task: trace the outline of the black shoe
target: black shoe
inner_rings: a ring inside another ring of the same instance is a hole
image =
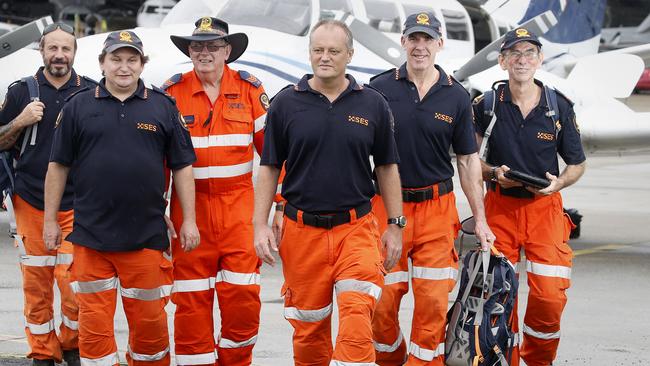
[[[63,353],[63,359],[67,364],[67,366],[80,366],[80,356],[79,351],[78,349],[75,349],[71,350],[64,350]]]
[[[45,360],[39,359],[32,359],[32,366],[55,366],[55,364],[54,360],[50,359]]]

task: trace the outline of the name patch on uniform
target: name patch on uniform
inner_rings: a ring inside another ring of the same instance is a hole
[[[553,135],[555,134],[540,132],[538,132],[537,137],[539,139],[540,139],[548,141],[553,141],[555,136]]]
[[[242,103],[228,103],[228,108],[235,109],[244,109],[245,107],[246,106]]]
[[[239,98],[239,94],[225,94],[226,99],[235,99]]]
[[[437,111],[434,116],[437,119],[446,122],[450,124],[453,123],[453,117],[441,113],[437,113]]]
[[[348,115],[348,121],[351,122],[357,123],[366,126],[368,126],[369,123],[367,119],[357,116]]]
[[[153,124],[142,122],[138,122],[137,125],[137,129],[145,130],[147,131],[156,132],[157,130],[157,126]]]

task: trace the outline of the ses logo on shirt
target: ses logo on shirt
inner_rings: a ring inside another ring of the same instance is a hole
[[[434,115],[435,118],[439,120],[443,121],[450,124],[453,123],[453,117],[447,115],[442,113],[437,113],[437,111]]]
[[[555,134],[540,132],[537,133],[537,138],[540,139],[548,141],[553,141],[555,136],[553,135]]]
[[[366,119],[362,117],[349,115],[348,118],[348,122],[352,122],[360,124],[366,126],[368,126],[369,122],[368,119]]]
[[[136,126],[137,128],[137,129],[149,131],[154,132],[158,131],[157,130],[157,126],[153,124],[142,122],[138,122]]]

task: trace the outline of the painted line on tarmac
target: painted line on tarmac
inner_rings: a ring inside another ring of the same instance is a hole
[[[573,256],[576,257],[582,255],[593,254],[602,252],[607,251],[611,251],[618,250],[624,248],[630,247],[632,245],[614,244],[607,244],[609,245],[604,245],[592,248],[575,250],[573,252]]]
[[[23,343],[27,343],[26,337],[24,336],[8,335],[0,334],[0,341],[6,341]]]

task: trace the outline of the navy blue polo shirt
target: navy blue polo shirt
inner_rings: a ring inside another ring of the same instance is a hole
[[[50,160],[76,169],[74,202],[75,216],[73,231],[67,238],[70,242],[102,251],[125,251],[146,248],[162,250],[168,247],[167,227],[164,220],[166,180],[165,167],[174,170],[188,166],[196,160],[189,133],[173,101],[161,92],[149,90],[140,80],[136,92],[123,102],[115,98],[104,87],[104,79],[98,86],[79,93],[69,100],[61,112],[60,121],[55,131]]]
[[[569,165],[576,165],[585,161],[585,155],[582,146],[579,132],[571,102],[558,92],[557,97],[561,127],[556,139],[556,128],[551,118],[545,115],[549,108],[543,91],[539,103],[524,119],[518,106],[513,103],[509,87],[505,84],[500,84],[497,88],[495,95],[496,100],[495,111],[497,118],[488,143],[487,163],[495,166],[506,165],[511,168],[538,177],[545,178],[545,173],[549,172],[554,175],[559,175],[559,170],[557,154],[561,156],[565,163]],[[478,97],[474,104],[474,111],[476,131],[479,135],[483,136],[490,122],[491,117],[484,115],[484,98]],[[538,86],[543,87],[543,83],[534,80]]]
[[[387,102],[377,91],[360,86],[351,75],[346,75],[349,85],[333,103],[309,86],[308,81],[313,75],[308,74],[303,77],[296,86],[284,89],[276,95],[267,113],[264,148],[261,160],[261,165],[273,165],[279,169],[286,160],[286,174],[282,186],[282,196],[290,203],[301,210],[314,213],[327,213],[345,211],[368,202],[375,195],[370,160],[371,155],[376,166],[399,163],[399,159],[393,135],[393,119]]]
[[[450,145],[457,155],[467,155],[477,152],[475,132],[472,123],[472,114],[470,98],[466,90],[439,66],[435,66],[441,76],[421,100],[415,84],[408,79],[406,63],[398,69],[393,69],[372,78],[370,85],[381,91],[387,98],[395,120],[395,136],[400,158],[400,174],[402,187],[409,188],[425,187],[450,178],[454,175],[454,169],[451,163]]]
[[[35,144],[31,146],[31,134],[28,138],[27,144],[16,165],[15,193],[31,205],[40,210],[44,210],[44,183],[48,165],[56,118],[68,97],[91,83],[78,75],[72,69],[70,80],[57,90],[45,77],[41,66],[35,75],[39,86],[39,99],[45,106],[43,118],[38,124]],[[27,84],[23,82],[16,82],[8,89],[3,106],[0,110],[0,125],[6,125],[17,117],[31,101],[29,95]],[[73,197],[72,180],[73,174],[70,173],[61,202],[60,211],[72,210]],[[32,128],[25,128],[17,140],[14,147],[17,151],[21,149],[25,135]]]

